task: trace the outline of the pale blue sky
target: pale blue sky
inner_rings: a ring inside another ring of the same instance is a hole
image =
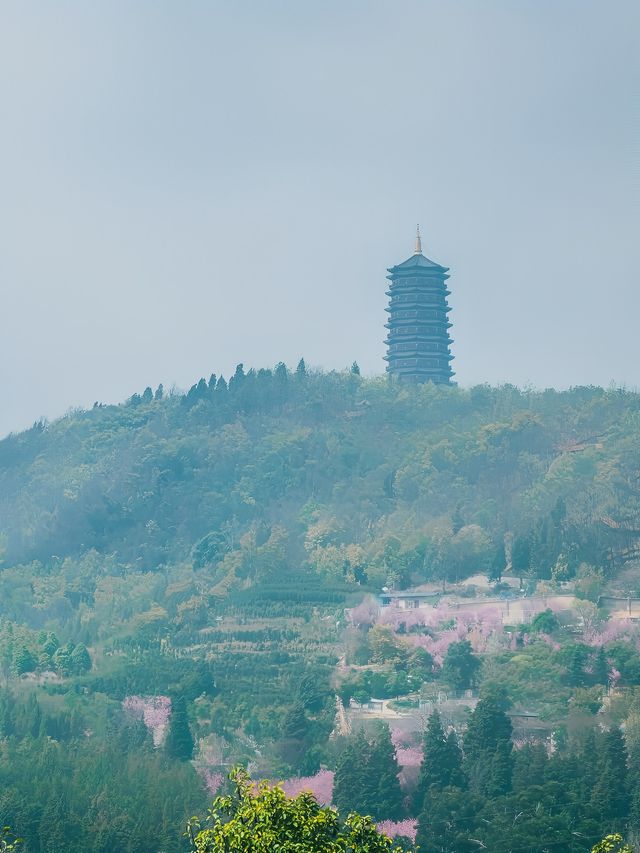
[[[579,0],[368,0],[274,0],[230,2],[187,0],[93,0],[89,2],[6,0],[0,5],[0,187],[1,389],[0,434],[96,400],[118,401],[150,384],[189,386],[201,376],[285,360],[338,369],[357,359],[366,374],[384,370],[385,268],[411,255],[415,222],[421,221],[426,255],[451,268],[454,369],[461,384],[507,381],[557,387],[583,383],[640,385],[638,207],[638,3]]]

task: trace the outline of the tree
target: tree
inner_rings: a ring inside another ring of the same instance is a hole
[[[433,784],[441,788],[450,786],[465,787],[465,780],[462,770],[462,756],[455,733],[452,731],[449,736],[445,733],[439,712],[434,710],[428,720],[423,743],[423,757],[419,779],[415,795],[415,803],[419,810],[423,803],[425,795]]]
[[[234,392],[238,392],[246,380],[246,376],[244,370],[243,364],[239,363],[236,367],[235,371],[229,382],[229,390]]]
[[[472,687],[481,664],[480,659],[473,654],[471,644],[467,639],[451,644],[448,649],[442,667],[442,678],[457,690],[465,690]]]
[[[90,671],[92,667],[92,661],[86,646],[82,643],[78,643],[71,654],[71,663],[72,671],[76,674],[83,674]]]
[[[169,728],[165,744],[165,751],[170,757],[182,760],[189,760],[193,757],[194,742],[189,725],[185,698],[181,696],[172,701],[172,711],[169,724]]]
[[[530,631],[533,633],[543,633],[549,635],[559,628],[559,622],[557,618],[550,609],[546,609],[546,610],[536,615],[532,621],[530,627]]]
[[[350,371],[351,374],[360,376],[359,375],[361,374],[360,368],[356,361],[354,361],[351,366]]]
[[[36,661],[28,648],[24,645],[20,646],[15,655],[13,664],[16,675],[20,675],[36,671]]]
[[[610,667],[606,655],[604,647],[600,645],[594,657],[591,676],[594,683],[602,685],[608,685]]]
[[[403,813],[403,796],[398,776],[399,768],[388,725],[382,724],[370,750],[368,769],[369,776],[373,779],[375,788],[373,798],[370,804],[371,810],[378,820],[386,819],[399,820]]]
[[[592,790],[590,804],[594,814],[603,829],[612,829],[617,830],[623,828],[626,822],[630,804],[628,786],[627,751],[622,733],[619,728],[615,727],[601,735],[598,751],[599,755],[596,767],[596,781]]]
[[[334,779],[333,800],[339,811],[345,814],[358,811],[368,811],[372,796],[374,781],[370,776],[368,771],[371,746],[361,729],[356,735],[347,739],[344,747],[337,760]]]
[[[309,722],[305,714],[304,709],[301,703],[295,703],[289,710],[285,716],[282,728],[282,737],[289,739],[302,739],[307,735],[309,727]]]
[[[500,581],[505,570],[506,570],[507,564],[504,540],[502,539],[498,545],[494,554],[489,570],[489,580],[496,582]]]
[[[445,788],[441,790],[433,786],[426,792],[423,809],[419,816],[416,843],[421,853],[476,853],[480,849],[477,840],[476,828],[478,823],[478,815],[484,802],[474,795],[456,788]]]
[[[591,853],[633,853],[633,850],[624,841],[623,837],[619,834],[611,834],[606,836],[603,840],[593,847]]]
[[[295,374],[297,379],[305,378],[307,375],[307,371],[305,362],[303,357],[301,358],[297,365]]]
[[[511,741],[512,725],[497,696],[490,695],[480,699],[469,719],[468,727],[464,737],[464,767],[472,787],[478,793],[485,796],[496,796],[510,790],[513,766],[512,745]]]
[[[513,543],[511,559],[513,573],[520,578],[521,587],[523,575],[527,573],[530,567],[530,540],[528,536],[518,536]]]
[[[318,804],[312,794],[305,792],[294,798],[288,798],[280,787],[271,787],[263,781],[256,789],[245,771],[236,768],[230,776],[235,789],[231,795],[216,797],[209,813],[206,827],[196,820],[190,822],[188,832],[193,853],[274,853],[320,853],[387,853],[401,848],[393,848],[390,839],[378,832],[372,820],[354,813],[349,814],[343,824],[335,810]]]

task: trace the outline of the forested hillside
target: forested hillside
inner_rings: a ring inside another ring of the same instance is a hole
[[[237,370],[232,379],[202,379],[186,394],[147,389],[119,405],[97,405],[0,441],[0,824],[11,824],[26,840],[28,853],[118,850],[145,853],[182,850],[184,822],[221,786],[226,767],[238,761],[251,765],[255,775],[276,778],[337,775],[325,798],[398,822],[422,815],[426,796],[442,822],[487,756],[480,741],[456,779],[446,777],[447,800],[408,777],[396,782],[398,750],[417,750],[384,730],[352,735],[336,721],[336,694],[345,705],[375,696],[416,703],[435,682],[456,690],[488,689],[494,717],[515,701],[535,708],[573,761],[572,778],[582,777],[589,749],[568,723],[572,706],[580,709],[580,736],[590,730],[613,684],[624,698],[608,721],[617,724],[634,713],[640,668],[636,635],[606,634],[596,603],[602,590],[633,597],[640,589],[636,560],[640,543],[640,396],[620,389],[523,390],[512,387],[414,387],[361,377],[356,366],[342,373],[308,373],[302,361],[296,370]],[[571,591],[587,602],[578,625],[564,625],[550,612],[535,628],[507,630],[479,612],[464,624],[452,611],[413,621],[377,613],[371,594],[434,582],[440,590],[481,572],[495,581],[517,575],[524,590]],[[481,778],[465,808],[475,808],[467,833],[478,835],[492,799],[520,794],[527,804],[525,764],[536,759],[537,784],[542,785],[545,760],[539,752],[501,765],[502,783]],[[610,829],[626,829],[633,790],[624,805],[607,807],[580,830],[590,840]],[[344,772],[356,753],[385,784],[384,790],[364,792]],[[619,751],[618,734],[602,740],[602,781],[611,770],[607,750]],[[556,820],[558,833],[579,825],[583,812],[571,812],[573,824]],[[429,820],[420,817],[419,834],[429,836]],[[533,838],[543,830],[534,820],[526,829]],[[575,838],[565,850],[585,850]],[[455,850],[467,849],[457,834]]]

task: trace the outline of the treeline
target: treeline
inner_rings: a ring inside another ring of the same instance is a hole
[[[346,739],[337,761],[334,784],[334,803],[343,814],[354,811],[373,815],[376,820],[401,820],[407,816],[418,815],[416,843],[422,853],[472,853],[479,848],[504,853],[537,853],[560,850],[569,853],[586,853],[606,834],[616,832],[636,840],[640,831],[640,767],[636,726],[625,736],[616,725],[604,730],[591,727],[558,735],[552,746],[532,741],[514,747],[508,705],[503,694],[489,691],[476,705],[461,739],[452,728],[447,732],[437,711],[430,715],[424,736],[423,755],[418,780],[408,792],[402,792],[398,780],[399,767],[386,725],[367,735],[361,731]]]
[[[63,705],[39,702],[32,693],[24,700],[0,689],[0,826],[11,825],[25,841],[21,848],[26,853],[83,853],[87,851],[126,851],[130,853],[149,853],[162,849],[177,851],[187,849],[183,835],[185,823],[194,810],[204,810],[207,801],[201,781],[190,764],[171,756],[169,749],[155,750],[146,726],[113,707],[106,708],[102,721],[96,721],[93,713],[79,707],[69,711]]]

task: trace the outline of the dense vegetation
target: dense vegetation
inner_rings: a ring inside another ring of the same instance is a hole
[[[231,379],[200,380],[186,395],[148,389],[119,406],[98,405],[0,441],[0,825],[9,824],[25,839],[28,853],[123,850],[139,853],[188,849],[184,823],[219,788],[229,763],[249,762],[255,775],[272,778],[335,772],[331,796],[337,805],[398,823],[417,818],[422,850],[464,850],[464,838],[478,838],[495,851],[502,831],[519,850],[540,850],[531,839],[549,838],[550,850],[586,851],[608,831],[638,832],[634,740],[640,665],[637,635],[609,630],[596,603],[602,590],[635,596],[640,584],[635,562],[640,534],[640,396],[619,389],[577,388],[565,392],[491,388],[408,387],[360,377],[357,367],[344,373],[310,374],[302,362],[296,370],[237,371]],[[439,690],[478,689],[539,714],[552,755],[509,734],[491,754],[491,779],[484,780],[469,740],[445,730],[443,751],[454,770],[434,769],[434,784],[398,776],[398,755],[420,745],[396,743],[389,731],[335,732],[336,692],[345,702],[387,696],[410,706]],[[362,598],[375,591],[427,582],[451,585],[480,571],[499,579],[516,573],[525,588],[572,589],[581,599],[578,624],[566,624],[551,611],[531,625],[488,629],[489,616],[465,625],[444,610],[430,624],[380,618]],[[627,768],[624,795],[616,805],[597,805],[615,761]],[[344,611],[358,606],[373,613],[355,619]],[[436,843],[436,826],[446,826],[450,835]],[[520,769],[527,762],[539,768],[528,775]],[[348,777],[357,764],[361,782]]]

